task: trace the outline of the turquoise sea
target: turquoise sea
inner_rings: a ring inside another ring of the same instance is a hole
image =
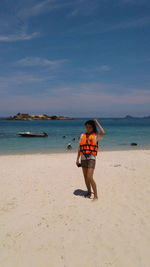
[[[66,152],[66,147],[69,142],[71,143],[73,147],[72,151],[76,151],[78,144],[78,138],[81,133],[85,131],[84,122],[89,118],[76,118],[78,119],[63,121],[59,121],[54,120],[50,121],[18,121],[0,120],[0,154],[20,154],[41,153],[62,152]],[[99,141],[99,150],[103,151],[110,150],[149,149],[150,149],[150,118],[114,118],[104,118],[99,120],[106,132],[106,134],[103,138],[103,140]],[[38,133],[43,132],[47,132],[49,136],[44,138],[27,138],[18,136],[18,131],[30,131]],[[137,146],[131,146],[130,143],[134,142],[138,144]],[[75,136],[75,141],[72,140]],[[64,135],[67,138],[63,138]]]

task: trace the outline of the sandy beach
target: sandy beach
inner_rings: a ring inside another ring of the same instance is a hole
[[[7,267],[120,267],[150,267],[150,254],[149,252],[150,244],[150,177],[149,172],[150,150],[132,150],[130,151],[113,151],[99,152],[97,159],[95,173],[95,180],[97,184],[99,197],[98,201],[93,201],[83,196],[84,190],[86,190],[81,168],[77,168],[75,164],[76,154],[72,153],[24,155],[16,155],[0,156],[0,267]]]

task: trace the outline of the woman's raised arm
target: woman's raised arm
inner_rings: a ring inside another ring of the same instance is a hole
[[[97,134],[98,138],[104,137],[103,136],[106,132],[105,131],[101,125],[98,121],[97,119],[94,119],[96,125],[99,129],[100,131],[101,132]]]

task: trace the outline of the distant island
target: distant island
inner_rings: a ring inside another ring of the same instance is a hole
[[[73,118],[62,116],[55,116],[57,115],[50,116],[45,114],[37,115],[30,115],[26,113],[17,113],[16,115],[12,116],[10,116],[2,119],[9,120],[72,120]]]
[[[123,118],[128,119],[130,119],[134,118],[132,119],[137,118],[147,118],[145,119],[150,118],[150,116],[139,117],[135,117],[130,115],[127,115]]]

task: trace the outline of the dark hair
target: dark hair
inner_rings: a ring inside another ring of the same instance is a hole
[[[95,121],[93,120],[89,120],[85,122],[85,126],[88,124],[92,126],[94,134],[95,133],[97,133],[98,132],[96,126]]]

